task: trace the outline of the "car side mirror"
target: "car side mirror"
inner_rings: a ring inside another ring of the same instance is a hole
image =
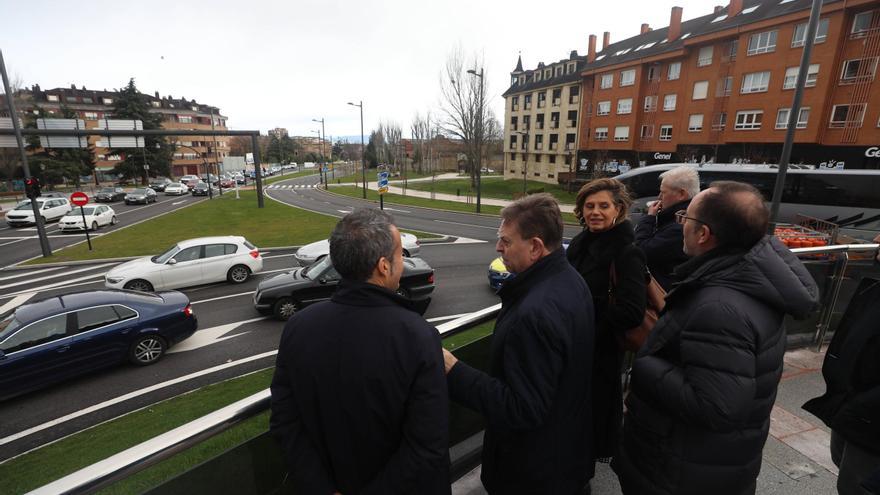
[[[177,264],[177,260],[173,258],[172,258],[168,260],[167,264],[171,265],[175,265]]]

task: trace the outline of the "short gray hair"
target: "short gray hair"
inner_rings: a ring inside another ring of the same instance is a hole
[[[661,184],[664,183],[670,188],[683,190],[692,198],[700,192],[700,185],[699,174],[696,168],[688,166],[681,166],[669,170],[660,174]]]
[[[394,223],[393,217],[382,210],[371,208],[360,208],[342,218],[335,227],[329,239],[331,259],[336,270],[344,279],[363,282],[369,279],[377,263],[382,256],[391,260],[394,252],[394,241],[392,236],[391,227]]]

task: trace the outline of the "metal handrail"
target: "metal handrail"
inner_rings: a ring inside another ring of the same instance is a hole
[[[166,459],[269,409],[270,405],[270,390],[266,389],[232,404],[82,469],[32,491],[29,495],[70,494],[92,493]],[[855,244],[791,249],[795,255],[844,254],[844,263],[838,263],[833,278],[831,309],[824,312],[817,327],[816,338],[821,345],[840,291],[840,286],[850,252],[878,252],[880,244]],[[437,326],[438,331],[444,336],[452,335],[472,326],[493,319],[500,312],[501,304],[497,304]]]

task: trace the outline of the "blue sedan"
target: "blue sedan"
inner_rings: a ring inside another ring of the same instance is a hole
[[[79,292],[48,298],[23,305],[8,313],[0,315],[0,400],[41,388],[93,370],[121,363],[126,360],[141,366],[152,364],[159,360],[169,347],[191,336],[197,328],[197,320],[192,312],[188,297],[179,292],[171,291],[153,294],[122,290],[100,290]]]

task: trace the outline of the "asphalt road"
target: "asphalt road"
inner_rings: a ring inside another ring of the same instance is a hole
[[[181,196],[169,196],[159,193],[156,203],[152,203],[148,205],[126,205],[121,201],[109,204],[116,213],[119,223],[115,226],[108,226],[102,227],[96,232],[89,233],[94,237],[102,235],[130,225],[207,199],[206,197],[194,197],[188,194]],[[43,254],[41,249],[35,226],[12,228],[4,220],[0,222],[0,267],[5,267]],[[62,247],[85,241],[85,234],[80,232],[59,232],[57,221],[52,221],[46,225],[47,238],[53,251]]]
[[[95,373],[0,403],[0,461],[120,415],[203,386],[273,365],[283,323],[261,317],[252,306],[252,294],[259,280],[294,267],[293,250],[264,251],[264,270],[240,286],[223,283],[182,289],[190,299],[199,322],[199,330],[194,336],[175,347],[157,365],[141,368],[125,365]],[[451,236],[447,242],[423,244],[421,255],[435,270],[436,288],[425,318],[439,324],[457,315],[469,313],[496,304],[498,299],[487,283],[487,265],[496,256],[494,245],[499,221],[497,217],[443,212],[424,208],[392,207],[399,226]],[[0,313],[27,301],[80,290],[103,288],[103,276],[115,263],[102,264],[0,272]],[[326,193],[312,188],[317,176],[294,179],[270,186],[267,192],[269,198],[339,217],[354,207],[374,204]],[[142,212],[148,214],[173,206],[164,201],[141,210],[131,207],[131,216],[123,224]]]

